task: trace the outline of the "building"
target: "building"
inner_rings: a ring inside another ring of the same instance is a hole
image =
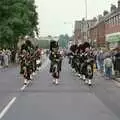
[[[91,39],[92,43],[96,43],[97,46],[103,46],[108,45],[110,49],[113,49],[120,45],[120,0],[118,2],[118,6],[116,7],[115,5],[111,5],[111,10],[109,14],[108,11],[104,11],[103,16],[104,17],[98,16],[100,17],[96,25],[92,26],[89,30],[89,39]]]
[[[82,21],[75,21],[75,26],[74,30],[75,28],[74,33],[74,39],[75,43],[78,43],[76,42],[81,41],[81,31],[82,25]]]
[[[88,33],[88,37],[92,44],[92,45],[96,45],[97,39],[98,39],[97,36],[97,26],[96,25],[92,26],[90,29],[89,27]]]
[[[104,46],[108,45],[110,49],[113,49],[119,46],[120,46],[120,0],[118,0],[118,4],[117,8],[116,6],[112,4],[110,10],[111,8],[110,14],[109,12],[105,10],[103,13],[103,15],[99,15],[97,20],[96,18],[95,18],[91,20],[87,20],[87,23],[84,19],[81,21],[76,21],[75,24],[75,40],[78,41],[82,41],[82,42],[87,40],[91,43],[96,45],[98,47],[106,47]]]
[[[75,26],[74,35],[75,37],[74,38],[76,42],[77,43],[81,42],[88,41],[88,29],[96,23],[97,19],[95,18],[93,18],[93,19],[85,21],[85,19],[83,19],[80,21],[75,21]]]
[[[89,27],[89,31],[88,29],[89,36],[88,36],[90,41],[92,45],[94,45],[98,47],[103,47],[105,44],[105,25],[104,18],[103,16],[101,20],[101,17],[98,21],[97,23],[96,21],[96,24],[90,28]]]
[[[111,5],[111,13],[110,14],[106,16],[105,23],[105,39],[106,41],[109,45],[110,49],[113,49],[119,46],[120,46],[120,0],[118,2],[118,6],[116,7],[115,5]]]

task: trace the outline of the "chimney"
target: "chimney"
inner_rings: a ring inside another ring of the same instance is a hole
[[[97,18],[95,17],[94,16],[93,21],[97,21]]]
[[[120,10],[120,0],[118,0],[118,7]]]
[[[111,5],[111,12],[114,12],[116,10],[116,6],[112,4]]]
[[[98,21],[100,21],[104,18],[103,17],[102,15],[98,15]]]
[[[110,13],[106,10],[104,10],[103,15],[104,16],[108,15]]]
[[[82,18],[82,21],[85,21],[85,18]]]

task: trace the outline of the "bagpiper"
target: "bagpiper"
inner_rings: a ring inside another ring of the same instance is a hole
[[[34,71],[34,61],[33,63],[34,59],[33,61],[34,48],[32,44],[29,40],[25,40],[27,41],[21,46],[21,51],[22,55],[21,53],[20,58],[21,61],[20,64],[21,62],[20,67],[21,65],[20,69],[21,67],[20,73],[23,75],[24,79],[24,84],[26,85],[28,81],[32,79],[32,76],[31,76]]]

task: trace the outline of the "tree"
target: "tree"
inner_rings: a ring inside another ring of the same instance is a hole
[[[64,35],[60,35],[59,38],[59,42],[58,40],[60,47],[65,48],[67,48],[70,37],[66,34]]]
[[[0,45],[3,47],[16,47],[17,45],[19,36],[23,36],[27,35],[34,36],[34,32],[38,33],[37,24],[38,26],[38,15],[36,11],[36,8],[34,0],[1,0],[0,3],[0,35]]]

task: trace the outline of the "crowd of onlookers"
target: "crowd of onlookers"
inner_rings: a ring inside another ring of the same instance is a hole
[[[119,77],[120,73],[120,49],[116,48],[118,49],[113,50],[109,51],[111,50],[99,50],[95,52],[96,60],[96,65],[98,70],[99,70],[102,74],[103,72],[107,79],[109,79],[107,78],[112,79],[113,75],[117,77]]]
[[[12,64],[16,63],[17,59],[17,55],[15,50],[14,49],[12,50],[7,49],[4,49],[0,50],[0,68],[7,67],[10,65],[8,64]]]

